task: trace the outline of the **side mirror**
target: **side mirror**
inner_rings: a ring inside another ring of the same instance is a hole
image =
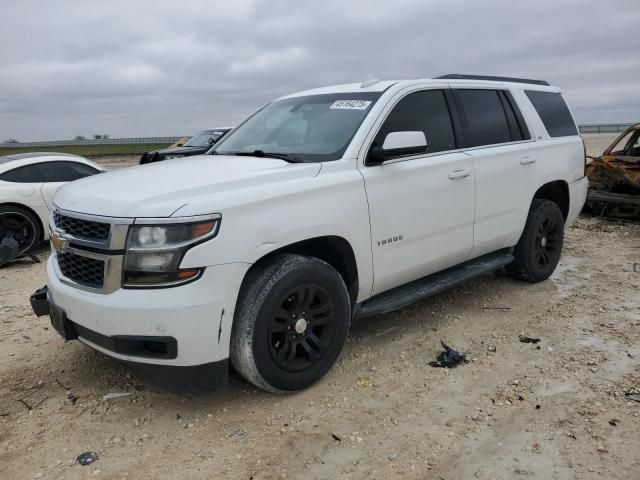
[[[211,136],[208,140],[208,144],[211,145],[212,145],[216,142],[215,141]]]
[[[380,164],[391,158],[420,154],[426,152],[427,148],[427,141],[423,131],[400,131],[387,134],[382,147],[374,147],[371,149],[368,164]]]
[[[178,143],[174,146],[179,147],[180,147],[184,145],[183,143]]]

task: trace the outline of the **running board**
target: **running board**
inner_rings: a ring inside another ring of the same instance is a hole
[[[503,250],[498,253],[489,254],[469,261],[455,267],[428,276],[372,297],[361,304],[360,308],[355,314],[355,318],[360,318],[387,313],[409,305],[417,301],[433,296],[461,283],[484,274],[497,270],[512,262],[514,258],[511,253],[507,253]]]

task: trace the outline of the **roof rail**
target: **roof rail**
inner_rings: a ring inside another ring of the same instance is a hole
[[[507,82],[520,83],[534,84],[547,86],[551,85],[547,81],[530,79],[507,77],[495,76],[477,75],[455,74],[446,74],[448,75],[439,76],[434,79],[461,79],[476,80],[499,81]]]

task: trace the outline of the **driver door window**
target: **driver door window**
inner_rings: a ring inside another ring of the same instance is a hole
[[[443,90],[428,90],[410,94],[401,100],[393,109],[383,124],[374,141],[373,146],[382,146],[387,135],[392,132],[403,131],[422,131],[427,139],[427,154],[456,149],[452,121]]]

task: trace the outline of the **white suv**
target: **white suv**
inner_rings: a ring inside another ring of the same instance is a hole
[[[227,381],[228,361],[250,382],[272,392],[292,392],[306,387],[326,374],[339,356],[353,318],[391,311],[481,274],[504,267],[517,279],[536,282],[549,278],[560,257],[565,227],[576,219],[587,194],[584,145],[559,89],[540,81],[449,74],[436,79],[364,82],[305,91],[268,103],[233,130],[206,155],[119,170],[69,184],[54,197],[55,210],[50,220],[52,253],[47,265],[48,291],[32,298],[36,313],[50,313],[52,323],[67,340],[75,338],[104,353],[123,360],[164,366],[166,374],[183,378]]]

